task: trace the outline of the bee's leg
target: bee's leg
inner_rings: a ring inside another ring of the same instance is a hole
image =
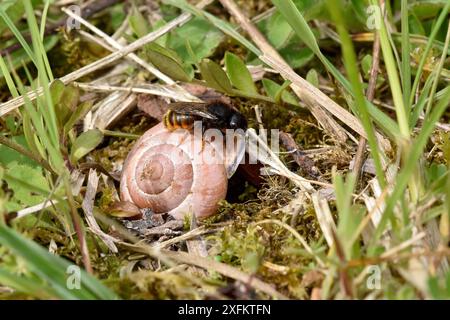
[[[211,126],[207,124],[204,129],[203,136],[205,136],[206,129],[207,131],[210,127]],[[205,146],[206,142],[203,138],[202,143],[202,152]]]
[[[205,137],[205,133],[208,128],[208,126],[206,122],[204,121],[202,122],[201,133],[201,138],[200,136],[201,145],[200,149],[197,154],[198,155],[200,155],[204,150],[206,142],[204,138]]]
[[[176,130],[183,130],[179,132],[183,134],[183,135],[177,144],[177,147],[181,146],[189,137],[191,134],[190,130],[186,129],[180,129],[182,128]]]

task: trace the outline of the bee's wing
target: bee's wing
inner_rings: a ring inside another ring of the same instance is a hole
[[[183,102],[179,102],[177,103],[171,103],[169,106],[170,109],[179,114],[183,114],[194,115],[209,119],[216,120],[218,119],[215,115],[211,114],[207,109],[207,104],[203,103],[193,103]]]
[[[236,171],[238,167],[242,162],[245,156],[246,146],[246,138],[245,133],[243,134],[236,131],[233,136],[231,140],[233,145],[229,145],[230,141],[230,137],[227,137],[227,145],[225,151],[225,166],[227,173],[228,178],[231,178]]]

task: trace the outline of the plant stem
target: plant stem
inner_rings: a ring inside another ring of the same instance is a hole
[[[45,169],[56,175],[56,173],[51,167],[49,163],[44,159],[36,155],[21,145],[15,142],[14,141],[3,136],[0,136],[0,144],[2,144],[10,148],[31,159],[38,163],[41,166]]]
[[[331,14],[336,24],[337,28],[342,44],[342,50],[344,62],[353,91],[353,93],[359,116],[367,136],[367,139],[370,147],[371,155],[374,161],[377,177],[381,186],[384,187],[386,184],[386,180],[381,160],[376,137],[371,118],[368,109],[368,105],[363,93],[362,85],[359,78],[358,65],[354,48],[350,37],[345,25],[342,13],[336,2],[328,0],[327,3]]]
[[[379,68],[380,41],[379,34],[380,33],[376,32],[372,51],[372,63],[369,76],[369,80],[368,87],[366,93],[367,101],[372,102],[373,101],[375,94],[376,85]],[[364,154],[366,150],[367,140],[361,136],[359,140],[358,148],[356,153],[355,158],[353,169],[355,175],[355,179],[357,182],[361,171],[363,163],[364,158]]]

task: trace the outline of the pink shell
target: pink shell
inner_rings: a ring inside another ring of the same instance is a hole
[[[141,208],[150,208],[157,213],[167,212],[178,219],[182,219],[186,214],[193,212],[199,218],[210,216],[216,212],[219,201],[225,198],[227,190],[227,175],[221,152],[217,152],[219,146],[196,138],[185,130],[168,131],[161,123],[146,132],[136,143],[125,161],[122,173],[120,191],[122,200],[132,202]]]

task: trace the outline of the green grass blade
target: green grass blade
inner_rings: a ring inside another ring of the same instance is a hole
[[[301,38],[304,43],[322,60],[323,56],[320,50],[319,46],[313,33],[303,16],[292,1],[278,0],[272,0],[272,2],[282,14],[287,21],[289,22],[296,32],[302,34]]]
[[[20,292],[25,293],[38,298],[42,299],[46,299],[53,298],[58,296],[56,292],[52,288],[41,281],[36,280],[32,277],[20,275],[15,274],[3,268],[0,268],[0,284],[10,287]]]
[[[19,90],[20,94],[24,96],[24,106],[25,110],[29,115],[37,134],[39,139],[45,147],[49,157],[48,159],[52,165],[53,169],[57,172],[64,168],[64,162],[61,154],[59,150],[59,140],[56,144],[49,138],[47,130],[46,132],[42,118],[48,115],[39,113],[37,109],[33,105],[26,94],[25,89],[19,78],[17,74],[13,73],[16,81],[17,86]]]
[[[330,13],[335,21],[342,45],[341,45],[345,66],[352,86],[352,90],[354,94],[357,110],[365,130],[370,148],[371,155],[374,161],[377,175],[380,185],[384,187],[386,185],[386,181],[380,156],[380,152],[371,119],[366,102],[359,76],[358,65],[352,41],[345,25],[343,16],[338,4],[336,1],[328,0],[327,2]]]
[[[49,283],[60,298],[67,299],[117,299],[116,295],[107,288],[98,280],[80,269],[80,289],[74,290],[70,290],[67,286],[67,270],[72,264],[65,260],[57,256],[51,254],[43,248],[34,242],[24,237],[12,229],[0,223],[0,243],[9,249],[14,254],[21,257],[25,262],[28,268],[42,279]]]
[[[406,107],[410,106],[409,102],[409,98],[411,90],[411,79],[410,52],[411,52],[409,28],[409,17],[407,0],[401,0],[401,46],[402,50],[401,69],[402,78],[403,100]]]
[[[253,44],[235,30],[232,25],[226,22],[203,10],[200,10],[194,6],[188,3],[184,0],[165,0],[164,2],[180,9],[188,12],[194,15],[205,19],[214,25],[220,30],[231,37],[238,41],[257,56],[261,55],[261,51]]]
[[[399,78],[397,70],[396,60],[395,60],[384,19],[380,19],[379,24],[380,40],[384,61],[389,79],[390,87],[393,98],[398,123],[401,135],[401,139],[408,139],[410,134],[409,127],[409,123],[405,105],[403,101],[403,97]],[[377,5],[376,1],[372,0],[371,3],[373,5]]]
[[[0,54],[0,68],[5,79],[5,81],[11,94],[13,97],[14,98],[19,96],[19,94],[10,73],[8,68],[2,56]]]
[[[412,104],[414,100],[415,93],[419,85],[424,66],[426,62],[429,53],[432,47],[435,38],[441,26],[444,22],[447,17],[450,7],[450,1],[447,1],[446,5],[442,10],[440,14],[429,35],[427,44],[422,54],[417,70],[414,80],[410,95],[410,104]],[[445,53],[446,51],[442,51]]]
[[[43,39],[41,38],[39,29],[31,1],[23,0],[23,2],[25,9],[28,25],[31,35],[34,51],[35,56],[38,63],[37,67],[40,72],[45,70],[48,77],[52,82],[53,76],[50,64],[49,63],[43,43]],[[39,64],[43,62],[46,69],[44,69]],[[45,20],[42,22],[45,23]]]
[[[448,50],[444,50],[444,51],[438,64],[435,70],[435,77],[432,85],[428,102],[426,110],[426,114],[430,111],[435,95],[439,81],[440,76],[443,69],[444,63],[447,56],[446,51]],[[445,49],[449,48],[450,38],[450,22],[447,29],[447,31],[445,43]]]
[[[434,77],[433,73],[427,79],[423,87],[420,95],[416,104],[413,106],[412,111],[410,115],[410,123],[411,129],[415,127],[420,116],[425,107],[433,81]]]
[[[347,91],[352,95],[353,95],[352,87],[350,83],[331,62],[324,56],[320,50],[317,42],[311,29],[301,13],[291,0],[272,0],[273,3],[295,31],[297,35],[315,54],[328,70],[345,89]],[[388,116],[371,103],[366,100],[368,111],[370,115],[376,122],[390,137],[400,136],[400,130],[397,124]],[[353,112],[357,114],[357,110],[352,110]]]
[[[45,0],[45,3],[44,8],[42,14],[41,22],[40,27],[40,33],[39,31],[41,41],[44,41],[45,31],[45,26],[47,18],[48,11],[50,4],[50,0]]]
[[[395,188],[393,188],[392,194],[386,202],[386,207],[372,239],[372,243],[377,243],[377,242],[384,231],[388,222],[392,216],[394,207],[403,195],[410,178],[414,173],[418,162],[423,153],[423,151],[436,124],[442,115],[448,107],[450,103],[450,90],[447,90],[442,99],[438,102],[425,120],[419,134],[412,144],[414,147],[410,148],[410,152],[406,158],[405,164],[395,180]]]
[[[7,26],[17,39],[26,52],[33,63],[37,66],[37,65],[34,53],[21,33],[7,14],[1,7],[0,10],[0,17],[2,17]]]
[[[42,114],[46,120],[46,127],[49,132],[49,137],[55,146],[59,145],[59,139],[57,121],[53,102],[51,98],[49,87],[49,82],[53,80],[53,76],[43,43],[40,38],[38,26],[36,20],[31,2],[23,0],[29,29],[31,33],[34,52],[37,64],[39,82],[43,89],[44,93],[43,98],[38,97],[37,101],[38,107],[40,101],[44,100],[40,107],[45,110]]]

